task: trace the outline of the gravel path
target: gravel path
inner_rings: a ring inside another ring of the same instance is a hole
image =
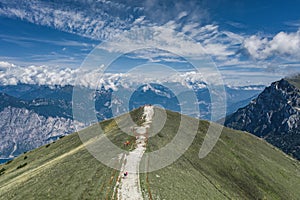
[[[145,106],[143,115],[145,122],[139,127],[134,128],[137,137],[136,144],[136,148],[127,155],[125,157],[123,161],[123,165],[119,177],[119,182],[117,182],[118,190],[117,194],[119,200],[128,200],[126,199],[134,200],[138,200],[143,199],[141,190],[140,186],[139,171],[139,164],[146,149],[146,143],[147,137],[146,139],[147,130],[150,126],[154,112],[153,107],[151,106]],[[128,174],[125,178],[123,174],[124,172],[128,172]]]

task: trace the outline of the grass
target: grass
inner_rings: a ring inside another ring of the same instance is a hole
[[[299,162],[291,158],[267,143],[247,133],[224,128],[221,138],[211,153],[203,159],[198,158],[199,150],[210,122],[200,121],[184,116],[191,123],[199,123],[199,128],[196,136],[192,144],[187,150],[177,161],[165,168],[145,174],[141,174],[140,178],[143,195],[147,199],[173,199],[296,199],[300,196],[300,192],[297,186],[300,185],[300,167]],[[0,200],[38,199],[111,199],[119,171],[105,166],[91,155],[82,144],[77,132],[45,146],[41,147],[22,155],[10,162],[0,166]],[[149,139],[147,147],[147,152],[155,151],[168,144],[175,137],[181,116],[177,113],[167,111],[167,120],[165,125],[159,133]],[[120,124],[125,127],[130,125],[127,119],[129,117],[124,115],[117,118],[104,121],[99,124],[106,135],[115,145],[130,151],[134,147],[123,147],[123,142],[127,140],[134,142],[134,137],[126,134],[119,128]],[[93,137],[97,135],[97,125],[93,125],[79,133]],[[139,123],[143,122],[141,109],[137,109],[131,113],[133,120]],[[189,132],[189,125],[185,127],[187,135]],[[162,111],[156,110],[155,115]]]
[[[100,163],[94,158],[83,148],[77,148],[82,144],[77,134],[73,134],[58,141],[54,144],[51,144],[48,148],[42,147],[28,153],[28,158],[26,159],[27,165],[23,164],[24,157],[21,156],[6,165],[6,171],[0,180],[0,199],[35,199],[35,197],[39,197],[39,199],[85,199],[83,197],[90,199],[96,199],[100,196],[104,196],[109,192],[107,186],[110,188],[109,183],[110,178],[113,173],[112,169],[106,167]],[[66,154],[75,148],[79,149],[70,154]],[[102,185],[102,191],[100,189]]]
[[[300,195],[300,191],[296,185],[300,185],[300,167],[299,162],[286,155],[274,147],[259,139],[247,133],[226,128],[224,128],[221,136],[218,142],[210,154],[203,159],[199,159],[198,154],[206,132],[209,122],[204,121],[200,121],[198,132],[193,143],[185,153],[175,162],[167,167],[157,171],[141,175],[141,181],[144,192],[149,188],[153,199],[298,199]],[[175,136],[178,126],[176,122],[180,116],[176,113],[168,112],[167,125],[162,129],[160,133],[149,139],[147,152],[154,151],[164,146]],[[143,193],[147,196],[147,191]],[[190,121],[196,120],[191,118]]]
[[[109,199],[113,195],[113,191],[119,171],[108,167],[104,165],[91,155],[84,147],[77,132],[64,137],[53,143],[41,147],[22,155],[10,162],[0,166],[1,171],[0,186],[0,199],[6,200],[11,199],[38,199]],[[100,125],[109,139],[116,145],[127,150],[133,149],[129,146],[124,148],[123,141],[130,140],[133,144],[135,137],[126,134],[120,130],[116,123],[116,120],[122,121],[125,118],[121,116],[117,119],[112,119],[102,122]],[[82,131],[81,134],[88,134],[92,136],[98,135],[97,131],[98,123]],[[138,118],[141,108],[132,113]]]

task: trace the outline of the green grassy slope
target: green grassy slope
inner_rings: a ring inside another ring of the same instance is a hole
[[[51,144],[48,147],[44,146],[20,156],[9,164],[5,164],[0,167],[6,169],[4,174],[0,176],[0,199],[86,199],[84,198],[94,199],[100,195],[105,196],[109,189],[105,187],[110,186],[110,176],[114,175],[113,170],[106,168],[95,159],[81,146],[81,142],[77,134],[72,134],[56,142]],[[21,168],[17,169],[19,166],[23,166],[26,162],[27,165]]]
[[[199,131],[193,143],[181,158],[171,165],[163,169],[140,176],[142,189],[146,198],[161,199],[222,199],[226,198],[241,199],[297,199],[300,195],[298,185],[300,185],[300,164],[273,147],[249,134],[225,128],[218,143],[210,154],[205,158],[200,160],[198,156],[199,150],[209,123],[202,120],[199,125]],[[73,133],[51,144],[26,153],[7,164],[0,165],[0,199],[111,199],[119,171],[106,167],[94,158],[82,145],[77,133]],[[167,111],[167,122],[163,129],[156,135],[150,138],[147,148],[147,152],[159,149],[170,141],[176,135],[180,114]],[[108,120],[100,124],[109,138],[117,145],[121,147],[124,140],[134,140],[134,138],[125,134],[119,129],[114,120]],[[141,108],[131,113],[133,120],[139,122],[141,114]],[[95,125],[83,130],[85,134],[95,133]],[[191,123],[196,119],[188,118]],[[162,112],[160,109],[156,109],[156,113]],[[128,151],[133,147],[127,147]]]
[[[102,164],[89,153],[85,148],[76,132],[63,138],[55,142],[26,153],[8,163],[0,165],[0,191],[0,199],[6,200],[11,199],[56,199],[108,199],[112,196],[114,187],[120,171],[109,168]],[[102,122],[101,126],[108,136],[117,146],[123,147],[123,142],[129,140],[133,142],[135,138],[127,135],[120,131],[114,119]],[[139,123],[140,117],[142,113],[142,109],[138,109],[131,113],[133,120]],[[98,125],[94,125],[82,131],[82,134],[88,134],[95,133]],[[133,147],[130,146],[125,148],[129,150]],[[118,118],[122,119],[122,116]]]
[[[154,199],[299,199],[300,193],[298,185],[300,185],[300,166],[299,162],[286,155],[266,142],[247,133],[226,128],[224,128],[221,136],[218,142],[210,154],[202,160],[198,158],[199,149],[204,139],[209,122],[201,121],[199,125],[199,130],[193,143],[180,159],[171,165],[163,169],[143,175],[141,179],[142,184],[145,191],[151,191],[144,194],[150,196]],[[148,146],[148,151],[153,151],[158,149],[167,144],[174,136],[177,130],[180,115],[169,111],[166,125],[160,133],[149,139]],[[191,118],[190,121],[196,120]]]

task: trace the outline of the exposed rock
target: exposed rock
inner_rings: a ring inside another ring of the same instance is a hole
[[[4,110],[0,112],[1,119],[7,119],[0,121],[0,157],[5,158],[14,157],[22,153],[30,150],[45,144],[56,140],[60,137],[69,133],[76,131],[75,125],[79,128],[84,126],[80,123],[67,118],[59,117],[47,117],[39,115],[32,110],[28,110],[24,108],[17,108],[8,106]]]
[[[300,90],[288,81],[284,79],[273,83],[268,87],[255,99],[245,107],[228,116],[225,121],[225,125],[235,129],[247,131],[259,137],[263,138],[270,143],[298,159],[300,159]]]

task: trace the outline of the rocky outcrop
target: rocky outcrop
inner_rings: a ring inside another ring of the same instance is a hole
[[[225,126],[240,130],[244,130],[264,139],[278,148],[300,160],[300,90],[287,80],[283,79],[273,83],[268,87],[255,99],[245,107],[228,116],[225,121]]]
[[[75,124],[78,128],[84,125],[78,122],[74,122],[73,120],[61,117],[47,117],[39,115],[32,110],[28,110],[24,108],[17,108],[8,106],[4,110],[0,112],[1,119],[7,119],[0,121],[0,158],[12,158],[24,152],[38,147],[45,144],[56,140],[60,137],[69,133],[76,131]]]

